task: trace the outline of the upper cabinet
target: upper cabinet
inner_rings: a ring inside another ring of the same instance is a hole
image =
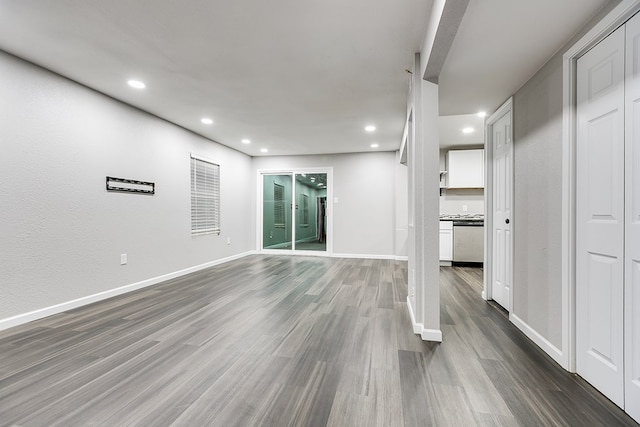
[[[471,150],[449,150],[446,155],[447,173],[446,178],[447,188],[484,188],[484,149],[475,149]]]

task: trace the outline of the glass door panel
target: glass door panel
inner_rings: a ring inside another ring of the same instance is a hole
[[[313,174],[300,173],[295,175],[295,250],[326,251],[326,208],[327,186],[327,173]]]
[[[292,230],[293,225],[292,210],[292,176],[284,174],[282,175],[263,175],[263,249],[292,250],[293,248],[292,241],[293,237]]]

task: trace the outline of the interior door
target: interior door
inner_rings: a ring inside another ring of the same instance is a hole
[[[576,360],[578,373],[619,406],[624,406],[623,357],[623,306],[624,192],[624,27],[621,27],[578,60],[577,67],[577,135],[576,158]]]
[[[512,271],[512,234],[511,230],[512,224],[512,190],[513,174],[512,167],[513,161],[512,154],[513,150],[512,143],[512,114],[510,108],[493,123],[491,130],[492,134],[493,176],[493,192],[492,259],[491,298],[508,311],[510,311]]]
[[[625,169],[626,173],[625,198],[625,320],[625,375],[625,410],[635,419],[640,421],[640,15],[637,15],[626,23],[626,55],[625,108],[626,121],[625,146]]]

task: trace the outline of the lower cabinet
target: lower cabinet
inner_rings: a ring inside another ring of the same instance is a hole
[[[440,236],[439,245],[440,261],[451,262],[453,258],[453,221],[440,221]]]

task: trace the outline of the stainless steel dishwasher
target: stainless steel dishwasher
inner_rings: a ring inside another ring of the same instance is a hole
[[[484,256],[484,222],[481,220],[458,220],[453,222],[453,262],[465,262],[482,263]]]

